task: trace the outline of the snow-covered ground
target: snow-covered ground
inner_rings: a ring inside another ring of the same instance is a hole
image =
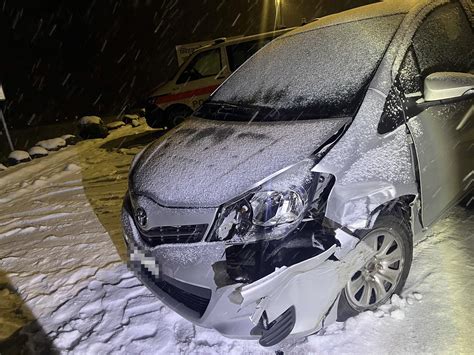
[[[127,170],[133,155],[139,151],[138,147],[119,148],[122,142],[133,141],[132,134],[145,135],[145,128],[122,127],[103,140],[86,141],[31,162],[0,171],[0,353],[28,349],[38,352],[50,347],[63,352],[82,353],[179,353],[230,354],[274,352],[278,348],[264,349],[255,342],[227,339],[212,330],[196,327],[163,305],[129,272],[121,259],[125,251],[120,232],[119,214],[122,197],[126,190]],[[456,207],[446,218],[438,223],[424,240],[416,246],[412,270],[403,295],[375,312],[367,312],[345,322],[330,326],[323,334],[311,336],[298,342],[285,342],[281,348],[287,353],[375,353],[474,353],[474,339],[472,335],[474,300],[471,294],[474,290],[474,214]],[[28,323],[25,327],[2,346],[1,339]]]

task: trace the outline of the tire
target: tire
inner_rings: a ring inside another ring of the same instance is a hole
[[[393,294],[400,294],[404,286],[410,270],[413,256],[413,243],[412,236],[407,219],[403,215],[400,210],[394,209],[391,214],[381,214],[375,223],[373,229],[366,231],[359,231],[358,236],[379,250],[379,253],[360,270],[355,273],[341,292],[338,307],[337,321],[344,321],[366,310],[373,310],[388,301]],[[390,263],[398,258],[399,253],[401,259],[397,262]],[[387,281],[388,274],[393,283]]]
[[[182,105],[184,106],[177,106],[170,108],[168,112],[167,110],[166,126],[169,130],[170,129],[174,127],[183,122],[186,118],[190,116],[193,112],[191,109],[186,106]]]
[[[163,110],[160,109],[154,105],[150,105],[146,107],[145,111],[145,115],[146,121],[149,127],[154,128],[160,128],[164,126],[165,125],[164,118],[165,114]]]

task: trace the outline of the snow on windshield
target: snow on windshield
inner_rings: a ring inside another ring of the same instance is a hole
[[[211,101],[243,104],[286,109],[310,108],[317,112],[319,117],[339,116],[353,114],[357,107],[365,87],[383,55],[403,16],[399,14],[351,22],[308,31],[301,33],[280,37],[262,49],[238,70],[213,96]]]

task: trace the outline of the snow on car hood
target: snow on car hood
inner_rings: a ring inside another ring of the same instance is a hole
[[[172,207],[216,207],[245,192],[255,184],[276,172],[309,156],[329,139],[346,123],[349,119],[332,119],[283,122],[225,122],[193,118],[168,133],[146,149],[135,165],[130,176],[130,187],[134,194],[146,195],[162,205]]]

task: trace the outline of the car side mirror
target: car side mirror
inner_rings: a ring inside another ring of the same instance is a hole
[[[403,102],[405,113],[408,119],[417,115],[426,109],[435,106],[453,103],[474,97],[474,74],[470,73],[454,72],[439,72],[428,75],[424,80],[424,93],[418,92],[403,95]]]
[[[427,76],[424,81],[424,101],[428,102],[453,99],[459,98],[466,94],[473,93],[474,91],[474,74],[457,72],[437,72]]]

